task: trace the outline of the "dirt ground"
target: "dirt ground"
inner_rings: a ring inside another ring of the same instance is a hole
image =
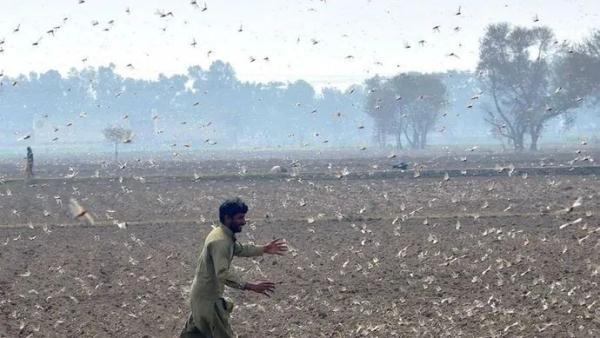
[[[240,196],[250,205],[249,220],[239,240],[263,243],[282,236],[292,249],[286,257],[234,258],[237,272],[248,280],[268,279],[278,283],[272,298],[230,290],[226,294],[237,303],[230,322],[240,337],[543,336],[600,336],[600,238],[598,182],[596,175],[507,175],[506,170],[494,177],[395,177],[385,179],[334,177],[346,167],[350,172],[389,169],[391,158],[372,159],[303,160],[293,175],[252,176],[278,164],[289,166],[292,160],[155,163],[140,161],[121,168],[105,163],[40,163],[37,172],[43,178],[27,183],[12,178],[19,176],[17,164],[1,164],[0,213],[0,337],[177,337],[188,312],[187,297],[201,243],[217,218],[217,206],[227,197]],[[576,154],[537,158],[471,157],[465,162],[463,156],[424,159],[419,161],[432,169],[493,168],[497,165],[570,167]],[[94,217],[95,225],[72,219],[66,209],[71,197],[77,199]],[[320,172],[325,175],[306,180],[301,172]],[[125,230],[113,224],[127,222]]]

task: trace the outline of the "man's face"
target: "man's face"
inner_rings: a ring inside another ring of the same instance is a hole
[[[229,229],[231,229],[233,233],[238,233],[242,231],[242,227],[246,224],[245,217],[245,213],[238,213],[232,216],[226,215],[225,216],[225,225],[229,227]]]

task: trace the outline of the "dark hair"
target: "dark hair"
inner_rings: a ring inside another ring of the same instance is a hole
[[[225,215],[233,216],[239,213],[247,213],[248,207],[238,196],[237,198],[229,199],[225,200],[219,207],[219,219],[222,224],[224,224]]]

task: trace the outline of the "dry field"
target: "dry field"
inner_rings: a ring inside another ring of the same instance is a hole
[[[247,280],[270,279],[278,284],[272,299],[229,290],[228,294],[237,304],[232,317],[233,329],[241,337],[540,336],[600,336],[600,258],[599,185],[596,175],[549,174],[539,175],[506,170],[493,176],[435,175],[415,178],[412,172],[402,176],[352,176],[349,172],[388,169],[390,160],[382,159],[303,161],[299,175],[262,175],[274,164],[287,164],[291,161],[134,164],[122,169],[100,164],[55,164],[39,165],[40,179],[27,184],[15,179],[15,165],[2,165],[4,179],[0,192],[0,337],[176,337],[187,314],[186,295],[193,276],[196,255],[224,197],[241,196],[250,205],[249,220],[240,239],[262,243],[280,236],[287,240],[292,251],[285,257],[235,258],[234,265]],[[466,163],[459,157],[424,160],[427,169],[493,168],[497,165],[571,167],[572,157],[535,159],[481,158]],[[70,198],[76,198],[95,218],[94,226],[71,218],[66,210]],[[302,171],[322,174],[303,176]]]

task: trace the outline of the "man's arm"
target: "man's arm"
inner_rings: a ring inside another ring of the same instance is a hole
[[[225,241],[217,241],[210,244],[210,251],[213,262],[215,273],[218,279],[223,283],[229,287],[244,290],[246,283],[238,276],[234,272],[230,270],[230,263],[228,246]]]
[[[263,281],[265,282],[249,283],[243,282],[237,275],[230,270],[230,264],[228,247],[227,243],[220,241],[211,243],[210,248],[216,275],[218,279],[222,281],[227,286],[238,289],[251,291],[269,296],[274,290],[275,286],[273,282]]]
[[[244,257],[262,256],[264,253],[271,254],[283,255],[288,249],[287,244],[281,239],[277,239],[272,241],[265,245],[260,245],[242,244],[235,241],[234,248],[234,255]]]
[[[262,256],[265,251],[265,246],[261,245],[243,244],[236,241],[234,244],[234,255],[236,256],[245,257],[249,257]]]

